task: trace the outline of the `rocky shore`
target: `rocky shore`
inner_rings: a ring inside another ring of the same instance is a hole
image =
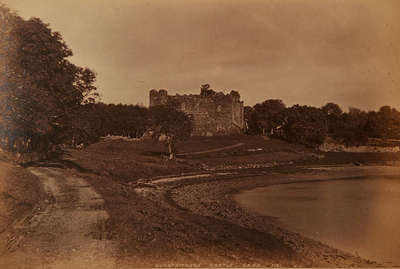
[[[247,189],[291,182],[330,180],[337,178],[351,178],[375,175],[400,175],[400,168],[395,166],[366,166],[362,167],[350,166],[334,167],[336,166],[316,167],[291,167],[275,169],[275,171],[259,171],[259,173],[222,178],[200,183],[194,181],[190,183],[186,182],[170,188],[167,192],[167,196],[176,206],[202,216],[206,216],[221,220],[227,221],[245,228],[271,235],[298,254],[301,258],[298,264],[292,264],[292,266],[333,267],[381,267],[378,263],[358,257],[311,239],[277,226],[273,218],[260,216],[244,208],[239,207],[233,198],[234,194]],[[288,262],[283,259],[279,266],[285,266]]]

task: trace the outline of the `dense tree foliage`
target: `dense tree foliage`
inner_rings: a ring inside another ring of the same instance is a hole
[[[2,148],[12,151],[22,152],[39,151],[48,152],[53,145],[62,143],[66,131],[70,130],[76,116],[75,112],[84,104],[93,102],[97,96],[96,89],[93,85],[96,75],[89,69],[79,67],[71,63],[67,58],[72,56],[72,52],[67,46],[59,33],[53,31],[39,19],[35,18],[26,21],[1,5],[0,10],[0,60],[1,71],[0,78],[0,132]]]
[[[69,144],[75,145],[92,143],[96,141],[101,137],[109,135],[121,136],[135,138],[141,138],[146,131],[151,131],[153,138],[157,140],[160,136],[165,136],[165,141],[168,147],[168,153],[171,159],[175,156],[175,141],[187,139],[190,135],[192,130],[192,121],[185,113],[177,110],[170,106],[159,106],[148,108],[136,105],[131,105],[95,103],[96,104],[87,104],[80,107],[76,112],[77,117],[69,131],[63,134],[69,138]]]
[[[92,104],[85,104],[75,111],[75,120],[72,125],[70,130],[64,133],[65,137],[69,139],[68,144],[75,145],[84,144],[84,145],[95,142],[101,137],[109,135],[122,136],[133,138],[140,138],[150,126],[150,121],[147,107],[133,105],[94,103]]]
[[[308,146],[315,146],[321,144],[325,139],[327,135],[327,131],[326,116],[321,109],[315,107],[295,105],[283,111],[284,119],[281,130],[282,130],[279,134],[280,137],[290,142],[302,144]]]
[[[330,102],[331,103],[328,103],[322,107],[321,108],[324,113],[328,116],[334,117],[336,118],[341,116],[343,112],[339,105],[338,105],[334,103]]]
[[[301,106],[297,105],[287,108],[285,104],[281,100],[271,99],[258,104],[253,107],[245,107],[245,117],[249,134],[257,134],[270,135],[294,143],[298,143],[310,146],[315,146],[323,142],[327,134],[327,117],[322,109],[308,106]]]
[[[385,140],[395,139],[400,139],[400,112],[389,106],[383,106],[377,111],[363,111],[357,108],[350,107],[348,112],[343,112],[339,105],[332,103],[328,103],[320,108],[295,105],[288,108],[279,100],[267,100],[260,104],[257,104],[253,107],[245,107],[245,117],[247,125],[247,132],[250,134],[268,134],[286,140],[290,142],[303,144],[309,146],[316,146],[322,143],[327,136],[331,137],[339,143],[350,145],[365,145],[369,138],[377,138]]]
[[[283,119],[281,112],[285,110],[286,106],[282,101],[283,100],[272,99],[262,102],[264,103],[257,104],[250,110],[246,108],[246,115],[248,127],[248,132],[251,134],[262,133],[263,135],[270,134],[277,127],[282,124]]]

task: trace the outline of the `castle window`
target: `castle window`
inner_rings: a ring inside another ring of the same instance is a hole
[[[221,104],[220,106],[219,104],[217,107],[217,112],[221,112],[222,108]]]

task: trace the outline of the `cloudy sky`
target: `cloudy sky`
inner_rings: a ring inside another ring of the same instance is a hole
[[[394,0],[236,0],[179,0],[56,0],[0,0],[25,18],[39,17],[55,31],[59,31],[74,53],[71,62],[94,69],[98,76],[97,86],[104,102],[148,105],[148,90],[155,88],[168,89],[170,93],[198,93],[201,84],[210,83],[213,89],[227,91],[234,89],[239,91],[246,105],[253,105],[266,99],[282,99],[287,105],[300,104],[320,106],[330,101],[338,103],[345,109],[352,106],[364,109],[376,109],[385,104],[400,108],[400,0]]]

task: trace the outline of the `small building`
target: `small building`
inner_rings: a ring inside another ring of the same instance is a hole
[[[194,124],[193,129],[192,136],[210,136],[243,133],[245,126],[243,101],[240,101],[240,96],[238,92],[232,91],[228,94],[226,94],[209,89],[209,85],[203,85],[200,94],[178,95],[169,96],[167,91],[163,89],[150,91],[150,107],[161,105],[168,105],[184,112],[192,118]]]

